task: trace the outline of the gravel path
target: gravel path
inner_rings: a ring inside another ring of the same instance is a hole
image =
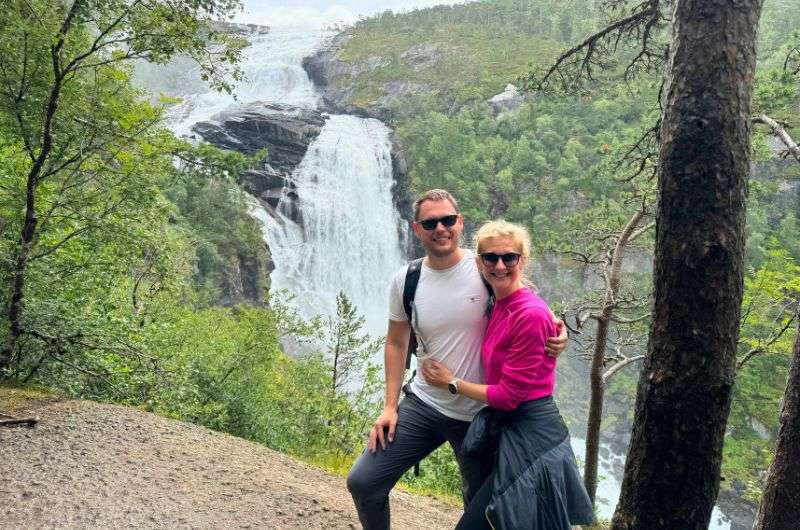
[[[360,528],[343,478],[329,474],[251,442],[131,408],[80,401],[54,401],[38,404],[35,410],[15,411],[15,416],[38,415],[41,421],[34,427],[0,428],[0,528],[243,528],[318,529]],[[452,529],[461,511],[435,500],[402,492],[392,492],[393,527],[400,529]]]

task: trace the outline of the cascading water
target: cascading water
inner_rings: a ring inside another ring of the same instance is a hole
[[[381,121],[344,115],[331,115],[291,177],[297,199],[291,199],[285,194],[275,212],[268,212],[254,199],[252,214],[264,222],[264,233],[275,264],[271,277],[272,291],[285,290],[295,296],[295,303],[304,316],[334,313],[337,293],[343,291],[366,318],[368,331],[374,334],[384,334],[386,322],[386,288],[392,275],[404,261],[398,230],[401,220],[392,203],[392,172],[390,131]],[[258,101],[286,104],[316,109],[320,98],[301,65],[303,57],[310,55],[327,35],[304,28],[278,27],[263,35],[252,35],[241,64],[247,80],[237,85],[233,96],[209,91],[190,78],[193,73],[179,72],[183,93],[175,93],[174,80],[170,87],[163,73],[145,66],[136,75],[148,88],[182,97],[182,102],[169,110],[169,126],[178,135],[189,135],[192,126],[236,104]],[[288,209],[299,208],[300,225],[291,220]]]
[[[282,27],[271,30],[266,34],[247,37],[251,44],[245,50],[240,65],[246,79],[236,84],[233,94],[227,94],[209,90],[207,85],[201,81],[196,67],[180,72],[178,82],[166,83],[163,77],[163,70],[145,65],[137,69],[137,75],[146,86],[180,97],[183,101],[169,110],[169,127],[178,135],[189,135],[191,126],[198,122],[205,120],[239,102],[263,101],[281,103],[315,109],[320,99],[302,66],[302,59],[312,53],[326,34],[303,28]],[[173,86],[180,83],[179,89]]]
[[[288,210],[293,203],[285,196],[278,205],[279,219],[266,218],[266,235],[277,267],[271,276],[274,286],[288,288],[308,312],[330,314],[334,311],[337,292],[342,291],[351,298],[366,317],[372,329],[383,331],[386,319],[386,287],[392,274],[403,261],[397,231],[400,218],[391,200],[392,174],[390,130],[378,120],[342,115],[335,115],[330,117],[317,139],[310,145],[305,157],[293,175],[302,222],[300,228],[288,218]]]

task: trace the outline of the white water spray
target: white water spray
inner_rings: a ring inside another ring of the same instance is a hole
[[[191,128],[195,123],[207,120],[212,116],[239,103],[258,101],[281,103],[308,108],[315,108],[319,102],[319,96],[302,67],[302,58],[312,54],[329,32],[315,31],[305,28],[281,27],[262,35],[249,35],[250,44],[244,51],[240,65],[246,79],[237,83],[233,94],[211,91],[201,79],[198,67],[187,60],[182,60],[168,70],[157,65],[139,64],[136,70],[137,79],[155,93],[160,92],[181,98],[181,103],[170,108],[168,112],[168,124],[177,136],[191,135]]]
[[[392,203],[391,188],[393,184],[390,151],[389,129],[378,120],[341,115],[331,116],[318,138],[310,145],[305,157],[293,176],[302,219],[302,228],[291,222],[287,216],[290,200],[284,197],[278,207],[281,220],[267,219],[266,234],[277,267],[271,276],[274,286],[287,288],[297,296],[301,306],[312,313],[332,314],[337,293],[342,290],[351,298],[366,317],[372,330],[382,333],[385,327],[387,286],[392,275],[403,262],[397,229],[401,220]]]

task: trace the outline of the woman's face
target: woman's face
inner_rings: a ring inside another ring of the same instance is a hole
[[[521,255],[521,245],[511,237],[505,236],[487,238],[483,240],[477,261],[480,272],[484,276],[498,296],[503,296],[521,287],[522,272],[526,259]],[[520,255],[516,263],[512,263],[514,259],[511,254]]]

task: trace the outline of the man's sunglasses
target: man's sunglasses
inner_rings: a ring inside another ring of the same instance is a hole
[[[422,226],[423,229],[430,231],[436,229],[440,222],[446,229],[455,225],[458,219],[458,214],[453,214],[437,218],[432,218],[419,221],[418,224]]]
[[[517,253],[511,253],[499,254],[491,252],[488,252],[479,254],[484,265],[488,267],[496,266],[499,260],[501,259],[506,267],[514,267],[519,261],[521,255]]]

